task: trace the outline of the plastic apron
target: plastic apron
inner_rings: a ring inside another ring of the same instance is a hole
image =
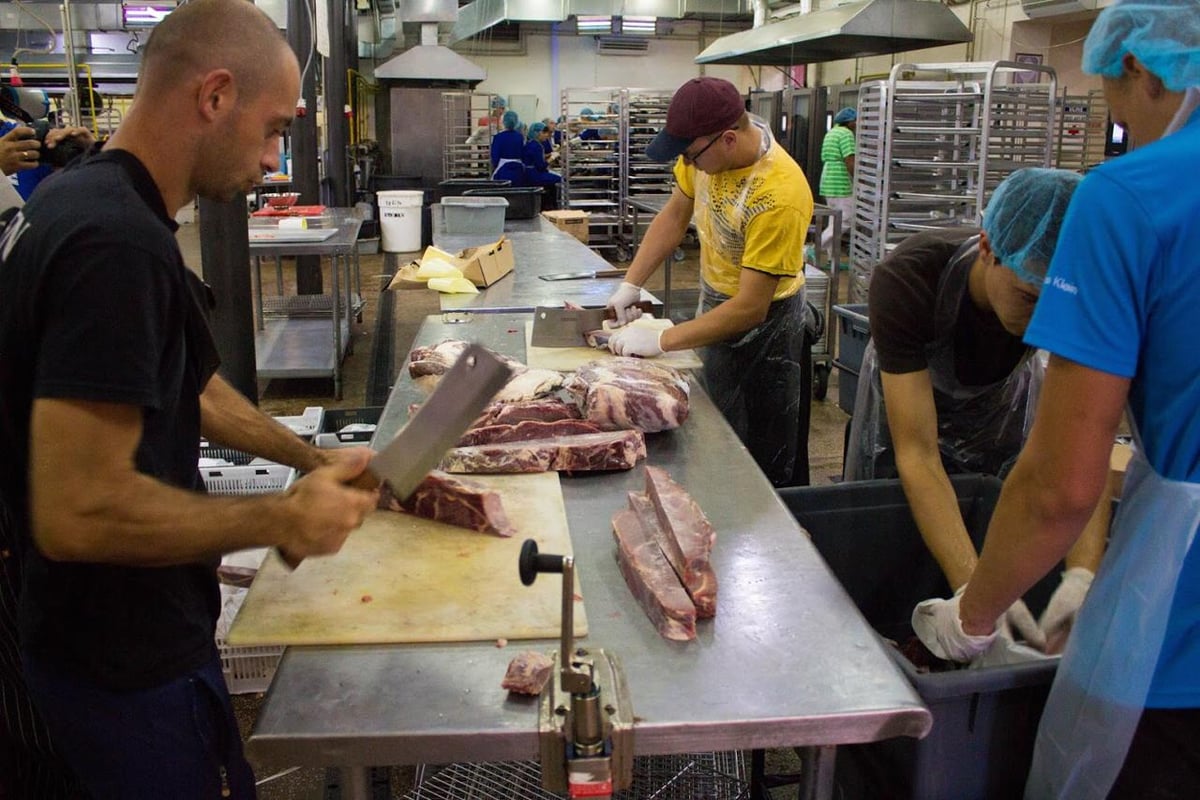
[[[1161,650],[1180,572],[1200,521],[1200,484],[1170,480],[1158,475],[1145,458],[1139,441],[1126,473],[1122,499],[1112,527],[1108,549],[1075,622],[1041,720],[1025,796],[1030,800],[1106,798],[1120,771],[1143,710]]]
[[[807,307],[803,288],[793,296],[772,302],[765,321],[735,339],[698,349],[704,366],[703,380],[707,392],[775,487],[808,484],[808,432],[811,407],[811,345],[805,337]],[[710,176],[696,172],[695,224],[702,248],[717,249],[734,263],[740,263],[744,247],[745,205],[755,172],[764,164],[761,158],[748,177],[736,207],[737,219],[722,219],[711,213],[709,198]],[[705,313],[730,298],[702,281],[697,315]],[[762,154],[771,147],[770,133],[760,126],[764,134]]]
[[[952,257],[939,280],[934,312],[934,340],[925,348],[937,412],[938,445],[947,473],[981,473],[1002,476],[1011,468],[1030,430],[1044,373],[1044,363],[1032,349],[1001,382],[978,386],[963,385],[957,378],[955,352],[956,329],[963,306],[971,301],[968,295],[968,276],[978,254],[978,236],[966,241]],[[897,477],[876,352],[870,341],[864,354],[847,447],[844,476],[847,481]]]

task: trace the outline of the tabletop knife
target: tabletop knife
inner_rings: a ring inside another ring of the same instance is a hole
[[[540,279],[548,281],[574,280],[579,279],[606,278],[620,278],[626,276],[626,270],[616,269],[607,269],[605,270],[599,270],[555,273],[539,275]]]

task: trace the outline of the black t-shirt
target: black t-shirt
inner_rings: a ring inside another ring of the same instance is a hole
[[[939,281],[945,268],[961,245],[979,231],[972,229],[919,232],[901,242],[887,259],[873,270],[869,294],[869,325],[881,371],[897,375],[928,369],[927,347],[935,340],[935,307]],[[970,387],[988,385],[1008,377],[1029,349],[1020,338],[1007,332],[994,314],[980,310],[964,292],[955,332],[955,368],[959,382]]]
[[[204,491],[197,467],[200,426],[199,395],[217,365],[216,349],[196,297],[196,281],[184,264],[173,234],[176,228],[151,177],[140,162],[126,151],[103,151],[45,181],[0,241],[0,378],[0,496],[12,509],[25,574],[19,621],[22,644],[38,661],[116,689],[155,686],[212,658],[219,601],[214,562],[156,568],[50,561],[32,546],[27,505],[30,411],[36,398],[56,398],[129,404],[142,408],[143,434],[135,456],[137,470],[179,488]]]

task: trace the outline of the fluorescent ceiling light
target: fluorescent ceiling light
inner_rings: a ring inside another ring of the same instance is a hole
[[[576,17],[576,23],[577,33],[584,34],[607,34],[612,32],[612,18],[609,16],[580,15]]]
[[[655,34],[657,18],[654,16],[623,16],[621,19],[621,33],[625,35],[647,35],[651,36]]]
[[[123,23],[125,27],[151,27],[158,24],[171,12],[175,9],[175,5],[166,5],[162,4],[154,5],[143,4],[143,5],[122,5]]]

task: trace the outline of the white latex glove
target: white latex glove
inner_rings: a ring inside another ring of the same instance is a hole
[[[1043,629],[1037,623],[1023,600],[1018,600],[1007,610],[1004,616],[1004,622],[1010,630],[1012,639],[1018,642],[1022,641],[1029,646],[1039,650],[1044,650],[1046,645],[1046,636]]]
[[[1046,651],[1054,653],[1061,652],[1079,609],[1089,590],[1094,577],[1091,571],[1083,567],[1074,567],[1063,572],[1060,581],[1039,621],[1039,626],[1046,639]]]
[[[619,356],[638,356],[648,358],[655,357],[664,353],[661,344],[662,329],[633,326],[627,326],[614,331],[609,339],[608,344],[610,351]]]
[[[641,299],[641,287],[628,282],[622,281],[619,287],[610,297],[606,304],[609,307],[613,308],[616,314],[616,327],[622,326],[640,317],[642,310],[633,305]]]
[[[960,590],[953,598],[947,599],[936,598],[924,601],[917,605],[912,615],[912,626],[915,633],[925,646],[938,658],[964,663],[970,662],[988,649],[996,638],[997,632],[981,636],[967,635],[963,629],[959,614]]]

